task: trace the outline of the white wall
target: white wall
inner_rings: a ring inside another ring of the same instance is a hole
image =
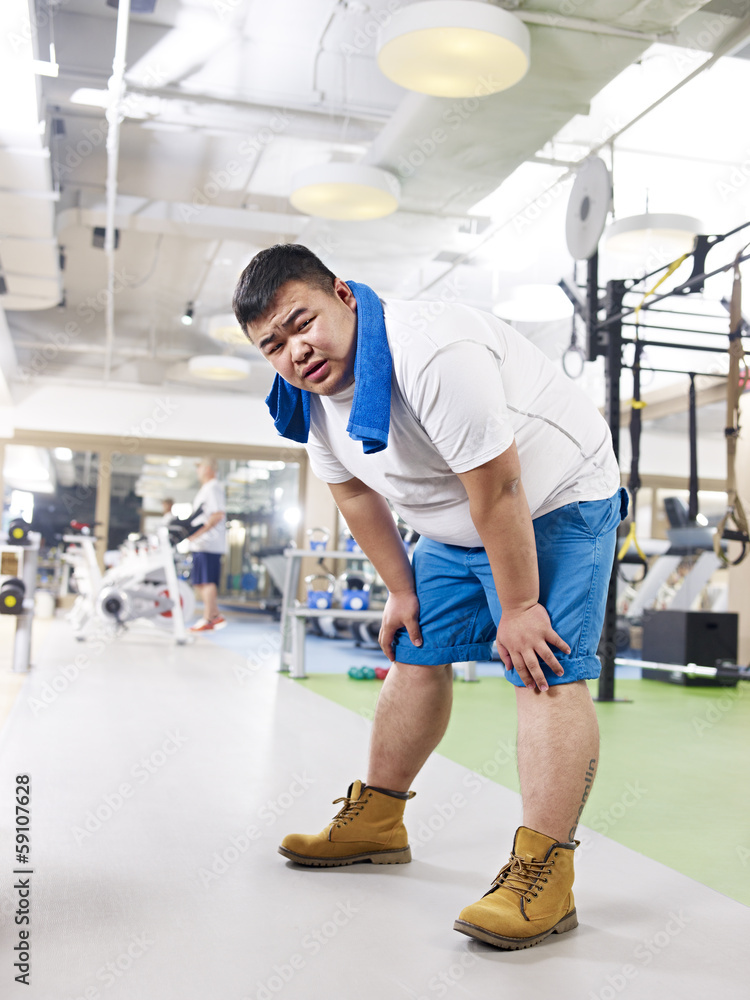
[[[94,434],[118,437],[132,450],[134,439],[164,438],[179,441],[255,445],[301,449],[277,434],[262,398],[233,392],[206,394],[171,388],[164,391],[141,387],[66,386],[59,381],[36,379],[28,384],[14,387],[15,405],[11,418],[17,429],[77,434]]]

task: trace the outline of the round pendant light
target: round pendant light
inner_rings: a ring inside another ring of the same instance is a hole
[[[526,25],[511,13],[494,5],[476,0],[425,0],[395,11],[389,22],[381,30],[377,59],[380,70],[392,81],[409,90],[440,97],[480,97],[507,89],[520,81],[529,68],[530,36]]]
[[[209,336],[213,339],[222,343],[246,347],[250,345],[250,342],[239,326],[238,322],[233,314],[219,314],[209,318],[208,330]]]
[[[299,211],[309,215],[335,220],[350,221],[363,221],[381,218],[391,214],[398,208],[400,192],[399,182],[393,174],[376,167],[347,163],[328,163],[308,168],[297,173],[293,178],[293,189],[290,199],[292,205]]]
[[[648,213],[617,219],[606,228],[604,235],[604,246],[607,251],[618,254],[639,255],[645,254],[654,248],[662,250],[668,255],[678,257],[692,250],[696,236],[702,229],[702,223],[696,218],[679,214],[657,213]]]
[[[236,381],[246,378],[250,373],[250,363],[245,359],[229,355],[203,355],[190,358],[188,362],[188,368],[191,375],[202,379],[220,381]]]

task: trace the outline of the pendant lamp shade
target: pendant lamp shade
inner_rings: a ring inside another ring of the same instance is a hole
[[[696,218],[680,214],[660,213],[648,213],[616,219],[604,231],[604,246],[607,251],[622,254],[642,254],[654,246],[662,247],[667,253],[677,257],[692,250],[696,235],[702,230],[702,223]]]
[[[291,203],[299,211],[309,215],[335,220],[354,221],[365,221],[384,217],[396,211],[399,204],[400,186],[396,177],[387,171],[371,166],[348,163],[328,163],[311,167],[296,174],[293,179],[293,190],[290,196]]]
[[[250,363],[245,359],[229,355],[198,355],[189,359],[188,368],[191,375],[198,378],[216,381],[238,381],[248,377],[250,373]]]
[[[424,0],[395,11],[389,22],[381,30],[377,60],[380,69],[392,81],[409,90],[440,97],[482,97],[511,87],[522,79],[529,67],[530,37],[526,25],[511,13],[496,6],[476,0]]]

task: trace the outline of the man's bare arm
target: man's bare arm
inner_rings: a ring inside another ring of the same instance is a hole
[[[569,653],[569,646],[552,630],[546,610],[539,605],[539,587],[536,546],[533,526],[521,478],[520,462],[514,442],[505,452],[481,466],[459,475],[469,498],[471,516],[487,552],[502,610],[502,616],[497,638],[498,648],[506,667],[514,666],[527,686],[545,689],[547,684],[537,658],[543,659],[555,673],[562,674],[562,668],[549,647],[550,643]]]
[[[209,515],[207,519],[188,539],[190,541],[194,540],[209,531],[214,526],[225,520],[225,512],[215,512]]]
[[[401,539],[386,500],[359,480],[354,478],[343,483],[329,485],[333,497],[353,536],[383,580],[389,592],[379,639],[382,648],[390,660],[396,659],[391,646],[398,627],[405,626],[412,641],[417,645],[422,644],[418,621],[419,607],[415,592],[413,573]]]

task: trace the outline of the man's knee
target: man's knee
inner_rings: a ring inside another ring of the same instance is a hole
[[[437,679],[442,679],[447,671],[452,669],[452,664],[429,665],[425,664],[410,664],[397,661],[391,665],[401,677],[412,679],[418,683],[430,683]]]

